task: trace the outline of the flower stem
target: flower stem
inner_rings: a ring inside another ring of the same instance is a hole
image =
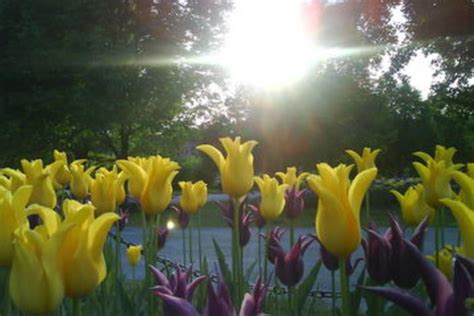
[[[258,242],[258,259],[259,275],[262,276],[262,267],[261,260],[262,262],[261,245],[261,239],[260,235],[261,233],[261,229],[259,226],[258,231],[258,238],[257,236]]]
[[[346,272],[346,259],[344,258],[339,258],[339,266],[340,280],[342,299],[342,315],[345,316],[350,316],[350,296],[348,278]]]
[[[335,280],[335,271],[331,271],[331,297],[332,315],[335,316],[336,314],[336,305]]]
[[[439,260],[440,240],[440,210],[438,210],[435,215],[435,261],[436,267],[439,267]]]
[[[193,240],[192,233],[192,222],[190,217],[189,226],[188,224],[189,241],[189,261],[191,265],[193,262],[193,253],[192,238]]]
[[[445,234],[444,230],[445,216],[445,210],[446,209],[442,208],[440,210],[441,219],[440,219],[441,237],[441,248],[444,247],[445,243]]]
[[[292,303],[293,289],[292,287],[288,287],[288,307],[289,315],[291,316],[295,315],[294,314]]]
[[[116,238],[115,242],[116,250],[115,248],[116,256],[116,271],[117,277],[120,277],[121,273],[121,263],[120,265],[121,260],[120,247],[121,236],[120,225],[118,221],[116,224],[116,234],[115,238]]]
[[[294,243],[295,236],[294,235],[294,219],[290,219],[290,241],[289,239],[290,243],[289,248],[290,249],[293,247]]]
[[[202,270],[202,253],[201,236],[201,224],[202,226],[201,218],[201,212],[199,212],[198,217],[198,244],[199,262],[199,268],[201,272]]]
[[[264,279],[266,282],[267,278],[268,260],[268,256],[269,238],[269,227],[267,224],[265,227],[265,249],[264,253],[265,255],[263,259],[264,261]]]
[[[365,201],[366,217],[366,224],[367,226],[370,222],[370,198],[369,189],[366,193],[365,197]]]
[[[233,242],[232,244],[234,249],[233,254],[233,258],[234,266],[236,270],[234,276],[234,281],[237,289],[236,294],[236,298],[235,302],[241,302],[242,296],[242,289],[243,285],[242,276],[241,255],[240,238],[240,234],[239,227],[240,221],[239,200],[234,198],[233,226]]]
[[[73,308],[73,315],[76,316],[81,316],[81,315],[80,298],[74,298],[73,300],[72,298]]]
[[[183,264],[185,265],[187,264],[186,259],[186,241],[185,228],[182,228],[182,243],[183,259]]]

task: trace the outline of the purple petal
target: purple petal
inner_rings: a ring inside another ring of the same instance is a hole
[[[174,296],[161,293],[156,293],[163,301],[163,311],[165,316],[198,316],[198,313],[192,304],[184,299],[180,298]]]
[[[156,283],[159,285],[167,287],[171,289],[171,287],[168,279],[160,270],[155,267],[151,265],[149,265],[149,267],[152,271],[154,275]]]
[[[472,278],[470,274],[466,268],[463,263],[456,259],[454,265],[454,275],[453,279],[454,295],[454,307],[456,315],[466,315],[465,300],[470,297],[474,297],[474,283]]]
[[[200,276],[192,281],[187,287],[186,290],[186,297],[185,297],[188,301],[192,301],[192,298],[195,290],[203,281],[207,279],[207,277],[205,276]]]
[[[447,278],[429,261],[424,256],[414,244],[405,240],[405,244],[408,252],[413,259],[416,265],[418,265],[420,272],[429,294],[431,302],[436,305],[437,311],[444,310],[448,307],[450,299],[453,294],[453,289]],[[447,313],[442,315],[448,315]]]
[[[239,314],[239,316],[254,316],[257,314],[256,307],[256,303],[254,297],[248,293],[246,293],[242,302]]]
[[[398,289],[389,288],[383,287],[361,287],[371,292],[378,294],[386,299],[391,301],[398,305],[413,315],[422,316],[432,316],[434,315],[428,308],[424,302],[418,298],[412,295]]]

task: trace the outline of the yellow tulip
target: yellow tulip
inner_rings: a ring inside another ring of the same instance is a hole
[[[316,165],[320,175],[313,175],[307,178],[308,185],[319,197],[316,219],[316,230],[318,238],[328,251],[334,255],[341,258],[346,258],[359,246],[361,238],[360,217],[360,207],[366,193],[370,185],[377,175],[377,168],[371,168],[363,171],[358,174],[351,183],[349,176],[352,166],[347,166],[342,164],[335,168],[330,167],[326,162]]]
[[[107,236],[109,230],[113,223],[120,218],[117,214],[108,212],[94,219],[94,208],[91,204],[85,205],[81,204],[76,201],[72,201],[66,200],[63,204],[65,217],[64,224],[74,224],[74,226],[68,234],[61,249],[61,255],[63,262],[65,289],[66,296],[74,298],[86,296],[94,290],[105,278],[107,273],[105,259],[103,253],[103,249]]]
[[[9,189],[11,192],[15,192],[18,188],[26,184],[26,177],[21,171],[12,169],[10,168],[5,168],[0,171],[4,174],[9,177],[10,183]]]
[[[267,221],[272,221],[279,217],[283,210],[285,206],[285,191],[290,187],[286,184],[279,184],[277,179],[269,177],[269,176],[265,174],[261,177],[255,177],[255,182],[258,186],[261,194],[261,200],[259,206],[259,210],[262,217]]]
[[[474,260],[474,210],[469,208],[462,202],[451,199],[442,199],[440,202],[450,208],[453,215],[458,225],[460,232],[462,240],[461,252],[466,256]]]
[[[139,245],[134,246],[132,245],[127,248],[127,256],[129,264],[134,267],[135,266],[140,262],[141,256],[142,247],[143,246]]]
[[[116,201],[117,205],[121,205],[125,200],[126,199],[125,182],[127,181],[128,177],[128,175],[124,172],[122,171],[118,173],[117,181],[116,179],[115,185],[116,195],[115,193]]]
[[[10,191],[11,183],[11,179],[5,176],[0,174],[0,188],[2,188]]]
[[[411,187],[406,191],[404,195],[395,190],[389,191],[396,196],[401,208],[402,217],[406,224],[412,226],[416,226],[427,216],[429,216],[430,222],[432,221],[434,216],[435,210],[426,203],[424,196],[424,189],[422,185],[418,184],[417,186]]]
[[[184,212],[190,215],[196,214],[199,208],[200,208],[206,203],[207,199],[207,184],[202,181],[199,181],[193,184],[193,183],[189,181],[188,182],[180,181],[179,185],[182,191],[180,199],[180,205]]]
[[[459,171],[455,171],[453,174],[453,178],[458,184],[461,188],[461,190],[459,193],[459,197],[462,202],[470,209],[474,209],[474,178],[471,177],[467,174],[465,174]]]
[[[429,160],[426,166],[418,162],[414,162],[413,164],[420,177],[424,187],[425,199],[428,205],[435,208],[441,206],[440,199],[447,198],[451,198],[453,195],[450,184],[454,171],[462,166],[460,165],[451,165],[450,167],[446,167],[446,161],[442,160],[438,162],[434,160]]]
[[[12,194],[10,191],[0,191],[0,217],[1,221],[0,228],[0,267],[5,266],[9,266],[11,263],[13,255],[13,239],[15,230],[21,227],[28,227],[27,217],[25,209],[33,189],[32,186],[25,185],[21,187]]]
[[[30,162],[30,161],[23,159],[21,163],[24,173],[26,177],[26,184],[33,186],[33,191],[30,197],[29,204],[39,204],[53,209],[56,205],[57,200],[56,195],[50,175],[52,173],[54,174],[59,166],[59,163],[55,163],[47,168],[43,168],[43,161],[39,159]]]
[[[59,167],[57,169],[52,178],[53,182],[54,187],[57,189],[61,188],[70,183],[71,179],[71,175],[68,164],[67,156],[65,152],[61,152],[57,150],[54,150],[53,154],[54,160],[55,163],[59,163]]]
[[[415,152],[414,155],[422,159],[427,163],[430,161],[434,160],[436,162],[445,161],[445,166],[448,168],[454,165],[454,164],[452,160],[456,151],[455,147],[445,148],[446,147],[440,145],[436,145],[435,151],[435,155],[436,156],[432,157],[428,154],[424,152],[418,151],[420,152]]]
[[[452,280],[453,276],[454,259],[453,252],[460,253],[460,249],[458,247],[450,246],[452,245],[447,245],[438,252],[439,267],[438,265],[438,267],[449,280]],[[428,259],[434,263],[436,262],[436,254],[433,255],[427,256],[426,255],[427,259]]]
[[[364,147],[362,154],[363,155],[360,155],[356,152],[352,150],[346,150],[346,153],[350,155],[353,159],[356,164],[359,173],[365,170],[376,167],[375,162],[375,160],[377,156],[381,151],[381,149],[377,149],[372,151],[370,147]]]
[[[474,178],[474,163],[468,163],[467,166],[467,174],[472,178]]]
[[[139,200],[145,213],[149,215],[155,215],[164,211],[168,206],[172,198],[172,181],[177,174],[180,167],[176,162],[172,161],[168,158],[164,158],[158,155],[149,158],[142,164],[132,160],[121,160],[117,161],[117,165],[126,173],[129,178],[129,190],[131,194]]]
[[[281,172],[277,172],[276,175],[277,176],[281,179],[283,183],[288,185],[290,187],[295,187],[296,191],[299,191],[299,188],[302,180],[306,178],[309,174],[310,173],[304,172],[297,176],[297,168],[295,167],[289,167],[286,169],[286,173]]]
[[[94,179],[91,180],[91,188],[90,186],[91,200],[92,204],[96,207],[96,215],[102,214],[106,212],[115,212],[117,199],[116,195],[118,190],[117,189],[118,174],[116,169],[109,171],[104,168],[100,168],[97,172]]]
[[[231,196],[235,198],[240,198],[247,194],[252,187],[254,174],[252,149],[254,148],[257,143],[256,141],[248,141],[241,145],[241,137],[236,137],[234,141],[227,137],[219,139],[226,152],[227,156],[224,158],[223,154],[217,149],[210,145],[202,145],[195,147],[199,150],[205,153],[211,158],[218,168],[220,173],[223,191]]]
[[[14,253],[9,280],[10,297],[19,310],[27,313],[38,314],[46,314],[57,309],[60,305],[64,297],[64,286],[60,250],[67,234],[71,227],[70,225],[64,225],[53,234],[50,238],[46,238],[36,231],[24,227],[19,229],[15,234]]]
[[[73,162],[70,167],[71,175],[71,180],[70,187],[71,185],[71,190],[75,197],[79,199],[84,199],[88,195],[89,191],[89,187],[91,180],[91,174],[96,167],[89,167],[86,171],[82,161],[78,162]]]

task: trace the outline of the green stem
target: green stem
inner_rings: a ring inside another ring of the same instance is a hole
[[[290,241],[289,239],[290,243],[289,248],[290,249],[293,247],[295,238],[294,233],[294,220],[292,219],[290,219]]]
[[[136,269],[134,265],[132,268],[132,277],[133,281],[136,281]]]
[[[445,216],[445,210],[446,209],[442,208],[440,210],[441,219],[440,219],[441,237],[441,248],[444,247],[445,243],[445,234],[444,230]]]
[[[234,198],[233,235],[233,241],[234,253],[233,260],[236,271],[234,277],[237,290],[236,293],[236,298],[235,302],[241,302],[242,296],[242,288],[243,284],[242,279],[242,268],[240,263],[241,261],[240,233],[239,228],[240,219],[239,204],[239,200]]]
[[[186,259],[186,243],[185,228],[182,228],[182,243],[183,259],[183,264],[185,265],[187,264]]]
[[[80,299],[79,298],[75,298],[74,300],[73,298],[73,315],[76,316],[81,316],[81,315]]]
[[[293,289],[292,287],[288,287],[288,307],[289,315],[291,316],[295,315],[294,314],[292,303]]]
[[[440,217],[439,210],[438,210],[435,215],[435,261],[436,267],[439,267],[439,260],[440,240]]]
[[[192,241],[193,239],[192,234],[192,230],[191,217],[190,219],[188,228],[189,242],[189,261],[191,265],[193,262],[193,250]]]
[[[370,222],[370,197],[369,190],[368,190],[365,196],[365,200],[366,218],[366,224],[367,226]]]
[[[267,278],[268,260],[269,234],[269,227],[267,224],[265,227],[265,249],[264,253],[265,255],[263,259],[264,261],[264,279],[266,282]]]
[[[198,217],[198,244],[199,262],[199,268],[201,272],[202,270],[202,253],[201,236],[201,224],[202,226],[201,218],[201,212],[199,212]]]
[[[349,282],[346,272],[346,262],[345,258],[339,258],[339,266],[340,280],[342,299],[342,315],[345,316],[349,316],[351,315],[350,310],[350,301]]]
[[[116,247],[115,251],[116,255],[116,261],[115,266],[117,277],[119,278],[121,274],[121,263],[120,265],[121,260],[120,247],[121,236],[121,232],[119,227],[120,225],[118,221],[116,224],[116,241],[115,245]]]
[[[258,231],[258,238],[257,236],[258,242],[258,262],[259,272],[259,276],[262,276],[262,267],[261,263],[262,259],[261,248],[261,239],[260,235],[261,233],[261,229],[259,226]]]
[[[335,316],[336,314],[336,301],[335,284],[335,271],[331,271],[331,297],[332,315]]]

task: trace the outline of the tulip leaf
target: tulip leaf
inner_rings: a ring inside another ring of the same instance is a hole
[[[220,270],[224,278],[225,283],[230,287],[229,289],[232,294],[234,293],[234,289],[232,279],[232,275],[228,265],[226,262],[224,253],[214,238],[212,240],[213,242],[217,257],[219,265]]]
[[[296,306],[299,312],[303,309],[304,305],[307,300],[308,296],[314,285],[318,276],[322,264],[322,260],[318,260],[318,261],[311,270],[306,278],[298,287],[296,293]]]
[[[258,263],[258,260],[256,260],[246,269],[245,276],[247,281],[251,279],[250,278],[255,268],[257,263]]]
[[[122,279],[117,281],[118,292],[120,304],[120,309],[124,314],[131,315],[136,314],[134,309],[134,305],[128,294],[126,288],[125,290],[124,285]]]
[[[196,309],[199,311],[203,310],[204,307],[206,303],[207,291],[207,287],[205,286],[199,286],[197,291],[196,300]],[[202,258],[201,270],[202,271],[200,271],[202,275],[207,275],[209,274],[208,269],[207,257]]]
[[[357,285],[358,285],[355,289],[351,294],[352,298],[351,297],[352,306],[353,310],[359,310],[360,304],[363,296],[362,293],[363,289],[360,286],[364,285],[365,275],[366,268],[363,268],[357,280]]]

